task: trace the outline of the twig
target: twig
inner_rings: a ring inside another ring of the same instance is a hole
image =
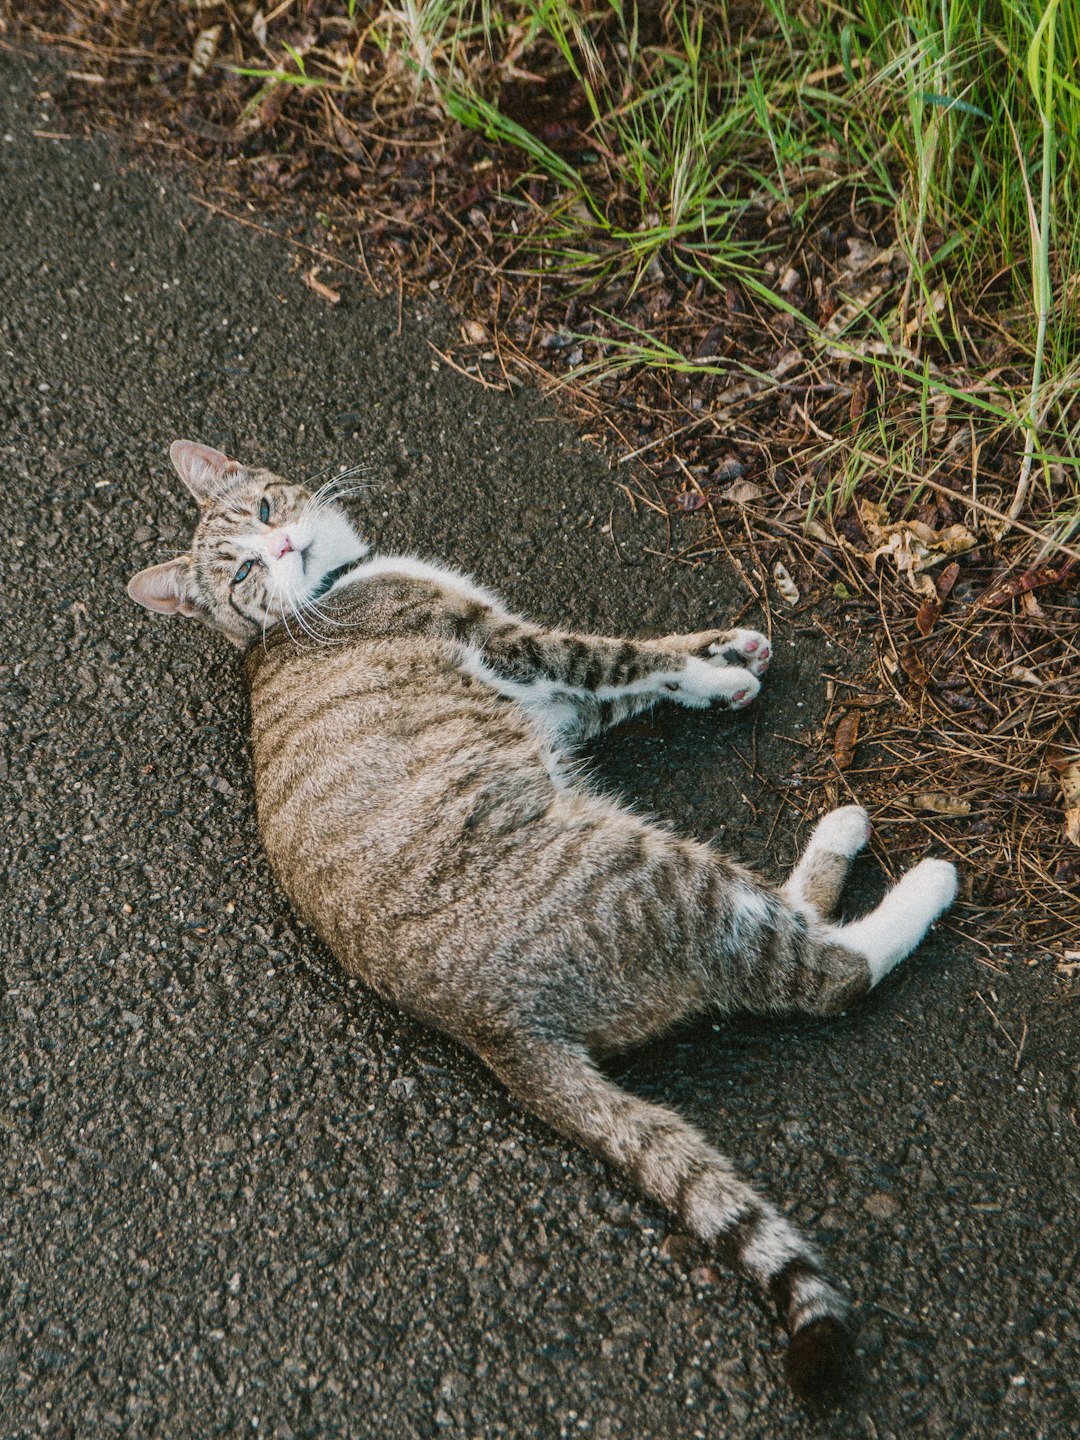
[[[296,249],[305,251],[333,265],[359,275],[364,275],[365,271],[340,257],[281,233],[273,228],[259,224],[198,196],[191,196],[196,203],[214,213],[279,241]]]
[[[446,352],[440,349],[432,341],[427,340],[428,347],[456,372],[466,378],[481,385],[483,388],[501,393],[507,393],[509,387],[491,382],[474,370],[469,370],[455,362],[453,358]]]
[[[1022,1050],[1002,1023],[994,1010],[985,999],[980,992],[976,991],[976,996],[987,1010],[996,1026],[1001,1032],[1016,1054],[1016,1065],[1018,1065]],[[1024,1033],[1026,1039],[1026,1022]]]

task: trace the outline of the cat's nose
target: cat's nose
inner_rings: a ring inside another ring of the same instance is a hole
[[[273,558],[278,559],[295,548],[292,544],[287,533],[283,531],[277,531],[269,538],[269,549]]]

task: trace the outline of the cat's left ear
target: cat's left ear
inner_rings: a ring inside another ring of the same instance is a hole
[[[148,609],[159,613],[189,617],[196,615],[196,606],[192,603],[189,582],[191,571],[190,556],[181,556],[167,562],[149,567],[137,573],[128,583],[127,590],[133,600]]]
[[[245,467],[216,449],[194,442],[177,440],[170,447],[170,457],[178,473],[201,506],[205,506],[229,488]]]

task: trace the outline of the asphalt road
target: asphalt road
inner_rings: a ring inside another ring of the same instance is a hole
[[[453,373],[429,348],[453,333],[443,313],[374,298],[351,276],[336,309],[303,285],[286,246],[210,215],[173,183],[141,172],[97,142],[59,139],[46,68],[0,54],[0,517],[0,891],[3,981],[0,1033],[0,1436],[113,1437],[613,1437],[1074,1436],[1078,1420],[1077,1003],[1064,1000],[1052,968],[991,935],[978,958],[943,930],[877,997],[833,1023],[706,1025],[619,1064],[623,1083],[680,1107],[820,1240],[862,1305],[867,1386],[843,1415],[814,1423],[792,1406],[779,1379],[783,1340],[760,1301],[601,1166],[516,1109],[473,1059],[373,1000],[293,921],[260,853],[250,794],[243,699],[235,659],[199,632],[142,614],[123,595],[130,572],[183,546],[193,514],[164,457],[173,437],[197,438],[300,475],[366,458],[374,467],[356,510],[379,543],[452,560],[535,616],[617,631],[699,627],[746,598],[722,568],[686,569],[647,552],[658,540],[612,485],[607,467],[537,395],[496,396]],[[797,810],[777,799],[799,735],[823,715],[822,666],[842,663],[807,617],[776,636],[779,659],[759,709],[731,719],[673,713],[613,736],[592,758],[601,780],[776,874],[794,855]]]

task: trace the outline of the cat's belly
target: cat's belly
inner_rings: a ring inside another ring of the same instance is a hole
[[[303,918],[322,934],[347,966],[369,976],[411,945],[406,933],[421,920],[430,937],[444,915],[447,933],[458,928],[461,911],[480,904],[494,873],[521,866],[557,793],[540,744],[517,708],[483,695],[435,696],[403,716],[385,693],[338,698],[327,710],[301,705],[302,715],[252,716],[259,825],[272,866]]]

